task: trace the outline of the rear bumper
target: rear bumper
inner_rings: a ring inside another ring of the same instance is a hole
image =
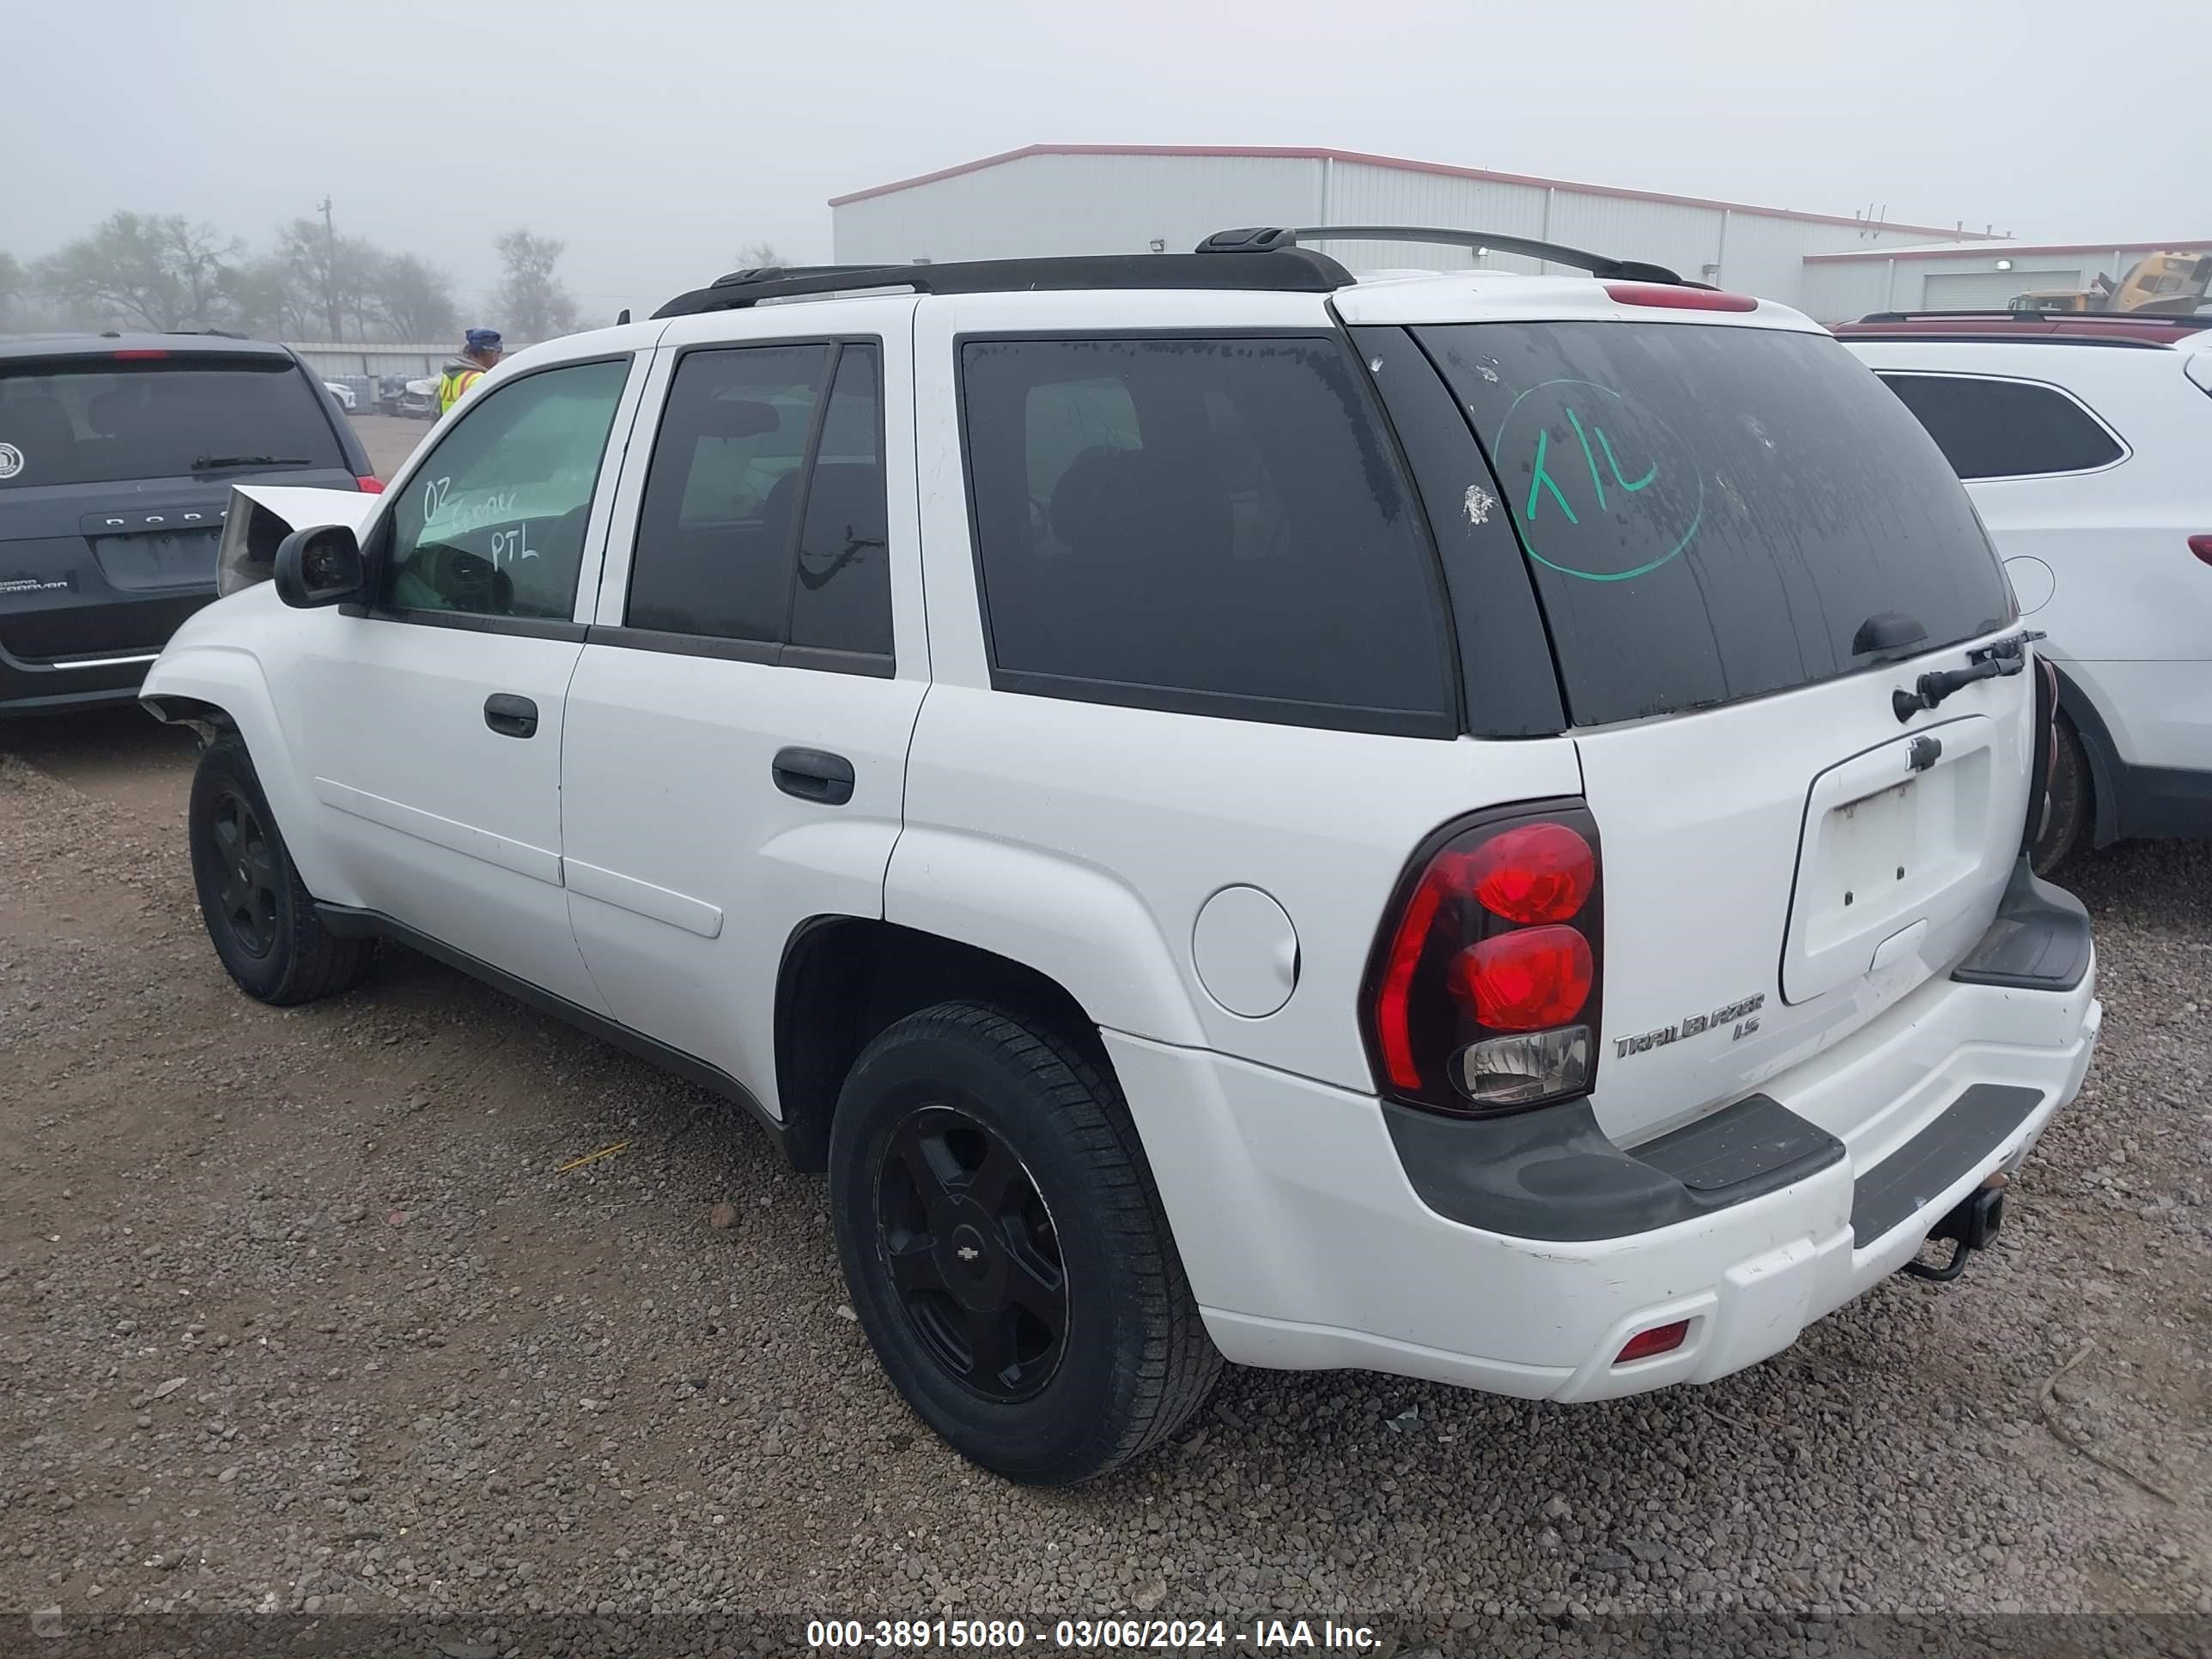
[[[2092,963],[2069,990],[1932,981],[1855,1036],[1765,1085],[1766,1097],[1838,1149],[1767,1173],[1752,1194],[1632,1231],[1594,1237],[1587,1223],[1547,1226],[1553,1237],[1470,1224],[1425,1202],[1376,1100],[1221,1056],[1106,1034],[1211,1334],[1230,1359],[1289,1369],[1360,1366],[1538,1399],[1595,1400],[1725,1376],[1784,1349],[1803,1328],[1912,1259],[1931,1227],[1992,1173],[2017,1167],[2087,1073],[2101,1018]],[[1577,1206],[1594,1147],[1528,1171],[1522,1196]],[[1624,1366],[1613,1361],[1632,1335],[1678,1320],[1691,1326],[1680,1348]]]

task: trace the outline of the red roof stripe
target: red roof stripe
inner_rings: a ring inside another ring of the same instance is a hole
[[[1248,147],[1086,144],[1034,144],[831,198],[828,205],[836,208],[1036,155],[1179,156],[1333,161],[1490,182],[1566,190],[1619,198],[1752,214],[1801,222],[1942,237],[1959,237],[1956,228],[1912,225],[1768,208],[1712,199],[1587,184],[1339,149],[1271,146]]]

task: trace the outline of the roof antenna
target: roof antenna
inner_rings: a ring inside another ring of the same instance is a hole
[[[631,310],[628,307],[623,307],[619,313],[617,321],[617,325],[626,325],[631,322]]]

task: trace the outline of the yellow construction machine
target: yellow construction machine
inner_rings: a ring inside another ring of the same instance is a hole
[[[2016,296],[2010,304],[2014,311],[2064,313],[2126,313],[2145,315],[2192,315],[2204,305],[2208,290],[2212,289],[2212,253],[2151,252],[2136,263],[2117,285],[2100,272],[2092,287],[2085,289],[2036,291]]]

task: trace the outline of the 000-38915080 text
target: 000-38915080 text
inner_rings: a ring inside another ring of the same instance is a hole
[[[1028,1638],[1025,1626],[1018,1620],[950,1620],[940,1618],[863,1621],[859,1620],[810,1620],[805,1629],[808,1647],[818,1650],[907,1650],[976,1649],[987,1650],[1023,1647]]]

